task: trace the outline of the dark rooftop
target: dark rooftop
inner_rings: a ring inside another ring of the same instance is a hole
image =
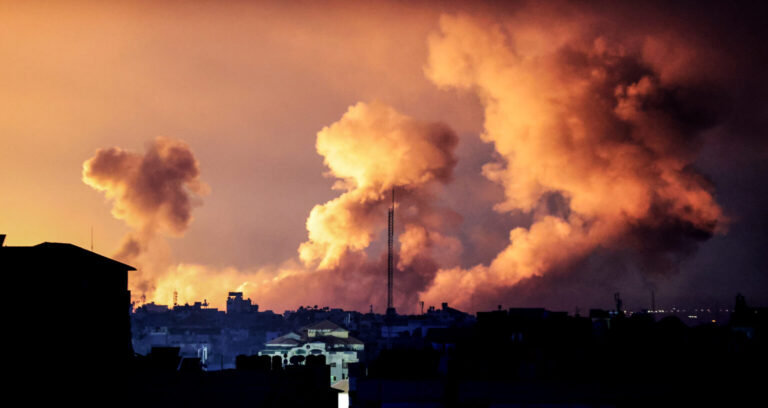
[[[21,264],[31,262],[35,263],[48,262],[54,262],[64,264],[90,264],[96,266],[112,269],[127,270],[136,270],[134,267],[68,243],[57,243],[46,242],[33,246],[4,246],[0,247],[5,256],[3,260],[8,260],[12,263],[17,263]]]

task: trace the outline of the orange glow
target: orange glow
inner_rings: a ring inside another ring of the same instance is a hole
[[[730,54],[696,37],[696,23],[686,17],[669,26],[636,24],[632,7],[616,6],[603,10],[564,3],[525,2],[515,6],[470,3],[316,2],[102,2],[76,2],[39,5],[32,1],[4,6],[0,18],[0,159],[6,169],[0,179],[0,225],[9,245],[33,245],[43,241],[70,242],[88,249],[91,226],[95,231],[95,250],[138,267],[129,280],[134,296],[169,304],[175,291],[182,303],[204,300],[223,308],[227,291],[240,290],[267,309],[293,308],[306,302],[364,310],[383,304],[386,265],[383,238],[390,191],[396,189],[397,265],[395,295],[398,311],[414,311],[419,300],[474,311],[488,305],[491,295],[570,267],[599,250],[642,254],[647,244],[677,254],[679,241],[694,246],[727,229],[729,220],[715,197],[714,185],[697,166],[704,133],[724,123],[697,92],[721,80]]]
[[[465,270],[454,268],[440,271],[431,288],[421,295],[430,303],[448,299],[462,307],[470,307],[468,295],[480,288],[508,287],[527,277],[542,275],[552,268],[579,259],[600,245],[610,246],[638,224],[658,222],[659,218],[679,219],[707,232],[723,224],[725,219],[704,179],[686,168],[692,158],[676,145],[686,138],[668,120],[664,111],[648,109],[647,105],[665,92],[654,73],[637,79],[621,76],[615,65],[624,58],[626,64],[639,60],[641,52],[576,29],[551,31],[545,26],[531,27],[523,21],[503,27],[482,19],[445,16],[441,20],[441,33],[430,37],[430,54],[426,74],[439,86],[473,90],[481,96],[485,109],[485,131],[482,139],[492,142],[501,159],[484,166],[484,175],[504,187],[506,200],[495,207],[501,212],[519,210],[535,212],[534,223],[528,228],[515,228],[510,233],[510,243],[490,264]],[[549,193],[558,193],[567,200],[570,213],[567,217],[554,217],[538,210],[536,206]],[[561,47],[537,47],[530,44],[557,44]]]
[[[403,187],[409,190],[417,189],[429,182],[448,178],[455,162],[451,152],[456,143],[456,136],[443,125],[423,123],[411,119],[380,103],[367,104],[359,103],[347,111],[340,121],[322,129],[317,136],[317,151],[322,155],[331,175],[339,179],[333,188],[347,191],[339,197],[323,205],[314,206],[307,220],[308,240],[299,247],[300,259],[310,266],[317,262],[320,269],[337,267],[341,256],[348,250],[359,251],[368,247],[372,236],[381,226],[379,213],[372,210],[381,209],[392,187]]]

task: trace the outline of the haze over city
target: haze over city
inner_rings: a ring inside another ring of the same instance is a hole
[[[653,292],[657,305],[687,307],[731,305],[736,292],[758,301],[768,299],[766,237],[768,146],[764,135],[768,119],[764,14],[716,3],[514,2],[499,4],[467,2],[80,2],[14,2],[0,5],[0,155],[0,230],[7,245],[26,246],[46,241],[74,243],[137,268],[128,275],[133,300],[170,304],[176,291],[179,303],[205,300],[222,309],[230,291],[242,292],[264,308],[279,311],[315,304],[382,313],[386,307],[387,213],[395,189],[395,245],[394,302],[399,312],[416,313],[420,300],[430,305],[447,304],[469,312],[506,307],[537,306],[570,311],[612,305],[614,292],[621,292],[627,308],[649,309]]]

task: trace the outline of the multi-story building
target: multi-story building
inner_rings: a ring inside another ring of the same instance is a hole
[[[46,242],[33,246],[3,246],[5,236],[0,234],[0,268],[10,287],[14,288],[11,300],[22,306],[22,313],[12,319],[10,327],[15,327],[17,343],[10,346],[16,358],[23,359],[26,367],[46,367],[65,370],[78,370],[84,373],[118,371],[125,366],[133,355],[130,321],[130,293],[128,289],[128,273],[133,267],[71,244]]]
[[[299,333],[291,332],[269,341],[265,344],[266,348],[259,352],[259,355],[276,356],[283,357],[283,365],[294,364],[300,364],[309,355],[325,355],[326,363],[330,366],[332,382],[348,379],[348,364],[359,362],[359,353],[364,352],[364,343],[358,339],[349,335],[349,331],[328,320],[302,327]]]

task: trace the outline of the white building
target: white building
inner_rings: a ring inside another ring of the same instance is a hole
[[[331,370],[331,381],[335,382],[349,378],[347,364],[358,362],[358,353],[364,350],[363,342],[349,335],[347,330],[327,320],[325,320],[302,328],[298,334],[292,332],[269,341],[265,344],[266,348],[258,353],[260,355],[279,356],[283,357],[283,364],[301,363],[308,355],[324,355]]]

